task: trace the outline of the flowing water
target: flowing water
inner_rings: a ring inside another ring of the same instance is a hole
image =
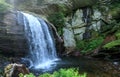
[[[56,63],[54,61],[58,60],[57,59],[56,51],[53,38],[52,39],[52,35],[50,31],[49,32],[49,28],[48,26],[44,20],[36,17],[32,15],[25,13],[21,12],[21,13],[23,16],[24,25],[25,29],[25,35],[28,41],[29,49],[29,55],[25,58],[24,59],[25,61],[29,61],[30,65],[30,68],[41,69],[47,69]]]

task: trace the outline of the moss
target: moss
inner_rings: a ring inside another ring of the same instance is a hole
[[[120,45],[120,40],[117,40],[113,41],[104,45],[103,48],[109,49],[114,47]]]

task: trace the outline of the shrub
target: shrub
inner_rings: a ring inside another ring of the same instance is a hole
[[[69,69],[61,69],[57,72],[54,72],[54,74],[55,76],[53,77],[86,77],[86,74],[80,75],[79,74],[78,70],[74,69],[75,68],[71,68]]]
[[[69,69],[61,69],[57,72],[52,73],[54,74],[48,74],[48,73],[38,76],[41,77],[86,77],[86,73],[85,73],[82,75],[79,74],[78,70],[74,69],[76,68],[71,68]]]
[[[61,69],[58,71],[56,71],[52,74],[46,73],[39,76],[40,77],[86,77],[88,75],[85,73],[82,75],[79,74],[78,70],[74,68],[69,68],[71,69]],[[22,75],[24,74],[19,74],[19,77],[35,77],[31,72],[30,74]]]
[[[48,73],[45,73],[45,74],[38,76],[41,77],[52,77],[54,76]]]

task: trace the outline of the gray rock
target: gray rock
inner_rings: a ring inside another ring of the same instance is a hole
[[[64,42],[64,46],[67,47],[75,47],[77,45],[75,43],[73,31],[70,29],[65,28],[63,29],[64,33],[63,36]]]
[[[22,53],[26,53],[27,51],[27,45],[24,35],[24,26],[19,24],[18,25],[17,19],[18,21],[17,17],[17,13],[13,12],[8,12],[4,14],[2,19],[4,19],[0,21],[3,23],[0,23],[0,30],[1,28],[0,33],[0,49],[2,53],[18,53],[15,55],[21,55]]]
[[[81,27],[83,28],[74,29],[74,34],[76,39],[78,40],[82,40],[83,38],[83,34],[85,33],[86,27]]]

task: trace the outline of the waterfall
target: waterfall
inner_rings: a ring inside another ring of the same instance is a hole
[[[49,28],[46,22],[42,19],[41,19],[29,14],[21,12],[22,16],[23,14],[24,27],[25,31],[25,35],[28,41],[29,48],[29,52],[30,52],[28,56],[25,58],[24,59],[29,61],[30,63],[30,67],[33,68],[37,69],[38,68],[49,68],[53,63],[54,65],[54,61],[57,60],[56,50],[55,47],[51,32],[50,33]]]

